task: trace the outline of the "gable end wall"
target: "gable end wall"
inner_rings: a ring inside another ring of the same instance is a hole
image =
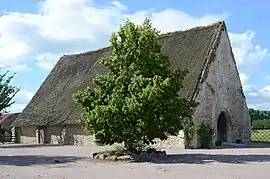
[[[199,124],[200,121],[207,121],[211,123],[214,128],[216,134],[217,128],[217,120],[219,115],[222,111],[226,112],[229,116],[228,136],[227,137],[228,142],[234,142],[236,138],[238,138],[241,132],[241,140],[250,141],[250,134],[251,130],[250,123],[250,118],[245,98],[236,65],[233,55],[228,35],[226,29],[221,32],[220,40],[218,46],[216,50],[214,59],[211,63],[207,76],[201,87],[199,92],[195,99],[200,103],[195,112],[194,117],[195,123]],[[240,130],[240,126],[244,126],[242,132]],[[216,138],[213,138],[213,144],[216,140]],[[198,139],[196,142],[198,146]]]

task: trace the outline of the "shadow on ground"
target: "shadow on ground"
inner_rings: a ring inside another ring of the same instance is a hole
[[[0,156],[0,165],[5,165],[22,166],[41,165],[59,164],[75,162],[83,159],[82,157],[70,156],[52,156],[34,155],[24,155],[22,156]]]
[[[270,155],[230,155],[212,154],[169,154],[165,160],[160,161],[156,161],[153,163],[160,164],[181,164],[179,163],[186,164],[207,164],[216,162],[219,163],[238,164],[245,164],[251,162],[270,162]]]
[[[49,147],[54,147],[65,146],[61,144],[2,144],[1,146],[0,144],[0,148],[6,149],[13,148],[34,148]],[[64,145],[67,146],[69,145]]]
[[[213,149],[227,149],[231,148],[236,149],[253,148],[270,148],[270,143],[254,142],[249,142],[251,143],[243,144],[244,145],[240,144],[239,145],[233,144],[235,145],[225,144],[224,146],[224,144],[221,146],[214,146]]]

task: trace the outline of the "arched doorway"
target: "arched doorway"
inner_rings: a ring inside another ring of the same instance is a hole
[[[217,123],[217,141],[226,142],[227,140],[228,121],[226,115],[226,113],[225,112],[221,112],[218,118]]]

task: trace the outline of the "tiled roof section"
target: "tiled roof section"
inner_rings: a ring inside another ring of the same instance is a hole
[[[6,114],[1,114],[0,117],[0,125],[1,125],[7,120],[11,120],[15,118],[20,114],[18,113],[4,113]]]

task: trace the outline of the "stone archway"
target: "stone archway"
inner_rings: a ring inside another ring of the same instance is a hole
[[[36,130],[36,140],[38,144],[45,144],[46,142],[46,140],[45,135],[46,137],[45,133],[45,131],[46,133],[45,128],[41,127],[38,127]]]
[[[219,116],[217,122],[217,141],[226,142],[227,142],[228,130],[228,121],[226,113],[223,111],[222,111]]]

